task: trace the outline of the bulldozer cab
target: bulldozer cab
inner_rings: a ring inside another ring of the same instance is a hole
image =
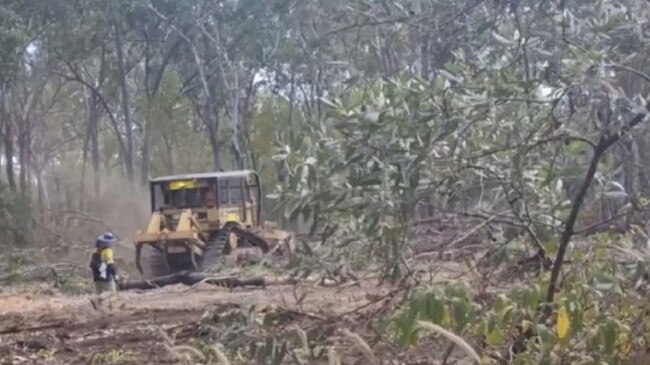
[[[219,172],[168,176],[152,179],[150,183],[151,203],[151,212],[160,212],[163,217],[172,223],[177,222],[181,212],[185,210],[190,210],[193,217],[200,226],[202,230],[208,232],[219,229],[229,223],[237,223],[245,227],[251,227],[259,224],[261,194],[258,175],[253,171],[247,170],[237,171]]]

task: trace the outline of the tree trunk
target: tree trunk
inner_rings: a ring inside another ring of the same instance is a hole
[[[0,87],[0,130],[2,135],[4,136],[5,129],[4,128],[5,124],[9,123],[8,117],[7,106],[5,102],[6,96],[5,88],[1,86]],[[2,166],[0,162],[0,171],[2,170]]]
[[[16,190],[16,184],[14,170],[14,153],[13,134],[13,130],[11,121],[5,119],[4,124],[4,141],[6,164],[6,172],[8,184],[11,190],[14,191]]]
[[[122,97],[122,105],[126,138],[126,150],[123,157],[124,159],[126,173],[128,181],[132,183],[134,182],[133,149],[133,134],[132,123],[130,116],[128,86],[126,80],[125,62],[124,58],[122,40],[122,32],[118,21],[114,25],[116,50],[117,56],[118,75]]]
[[[253,171],[257,169],[257,164],[256,157],[251,148],[251,140],[250,133],[252,129],[251,120],[254,113],[251,107],[254,105],[255,91],[255,84],[254,82],[256,73],[253,69],[250,73],[245,92],[245,97],[241,106],[240,116],[241,120],[240,126],[241,147],[245,157],[245,161],[248,166],[252,167]]]
[[[222,166],[221,167],[220,144],[219,137],[220,117],[217,108],[213,99],[212,94],[208,94],[208,99],[205,108],[205,112],[201,117],[207,130],[211,148],[214,171],[220,171]]]
[[[173,149],[172,141],[169,139],[167,135],[163,135],[162,138],[166,148],[167,158],[165,161],[166,168],[167,174],[171,175],[175,173],[175,169]]]
[[[86,182],[86,169],[88,157],[89,143],[90,135],[91,113],[92,115],[90,98],[92,97],[86,96],[86,119],[85,130],[83,138],[82,151],[82,162],[80,184],[79,204],[79,208],[82,212],[84,209],[84,194]],[[84,95],[88,95],[88,88],[84,88]],[[92,90],[90,94],[92,96]]]
[[[241,135],[240,131],[241,127],[240,106],[239,74],[237,69],[234,70],[235,78],[231,92],[230,109],[230,113],[232,136],[231,144],[236,168],[243,169],[244,165],[240,142]]]
[[[100,169],[100,158],[98,134],[101,106],[97,96],[93,93],[91,100],[90,110],[95,112],[89,120],[90,146],[91,157],[93,172],[93,178],[94,192],[97,197],[100,193],[101,188]]]
[[[209,125],[207,129],[208,129],[210,143],[211,147],[213,164],[215,171],[221,170],[221,164],[219,138],[218,128],[219,124],[219,117],[215,115],[215,123],[213,124],[208,121]]]
[[[145,186],[149,180],[150,164],[150,157],[149,155],[151,139],[152,138],[151,133],[150,121],[146,117],[143,128],[143,139],[141,149],[141,158],[140,181],[140,185]]]
[[[39,215],[41,222],[45,222],[46,215],[45,202],[45,189],[42,176],[42,169],[38,165],[37,161],[34,161],[37,189],[37,203],[39,211]]]
[[[25,119],[21,121],[19,129],[18,143],[19,153],[19,160],[20,164],[19,177],[20,189],[23,195],[28,195],[28,189],[27,172],[29,164],[29,138],[29,118],[25,118]]]

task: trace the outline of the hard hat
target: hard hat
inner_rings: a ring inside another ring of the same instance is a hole
[[[110,232],[106,232],[98,237],[96,241],[96,246],[100,248],[107,247],[111,246],[114,243],[115,239],[112,233]]]

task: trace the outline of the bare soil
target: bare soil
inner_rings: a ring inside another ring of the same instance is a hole
[[[46,284],[0,289],[0,364],[183,364],[166,343],[169,337],[173,338],[174,346],[190,345],[197,349],[197,339],[215,342],[214,332],[207,336],[204,323],[218,311],[236,310],[244,314],[251,309],[261,312],[280,314],[281,319],[267,332],[283,338],[292,328],[299,327],[310,333],[314,331],[333,336],[337,329],[345,328],[361,334],[376,336],[372,345],[378,356],[383,352],[398,352],[390,342],[377,337],[369,325],[379,319],[387,319],[395,308],[398,287],[378,284],[377,279],[366,279],[353,283],[328,287],[309,284],[269,286],[265,288],[231,290],[204,284],[193,287],[171,286],[156,290],[120,292],[103,299],[94,295],[66,295],[52,289]],[[428,222],[417,228],[424,231],[414,233],[413,250],[421,257],[415,266],[420,273],[424,282],[445,280],[462,281],[472,288],[471,269],[461,262],[439,261],[439,254],[451,243],[463,243],[452,248],[457,250],[466,245],[467,237],[456,234],[442,239],[438,231],[428,232],[441,224],[437,222]],[[404,364],[436,364],[431,361],[433,351],[437,360],[449,344],[428,343],[400,356]],[[119,268],[126,274],[133,272],[132,246],[116,246],[116,256],[123,258]],[[347,348],[337,347],[343,358],[342,364],[365,364],[363,357],[348,340]],[[219,323],[219,329],[228,332],[238,323]],[[485,233],[469,229],[471,237]],[[346,339],[338,336],[338,344],[345,343]]]
[[[249,308],[254,305],[261,310],[273,308],[294,314],[295,320],[306,319],[331,324],[351,316],[357,319],[375,310],[381,298],[391,291],[389,287],[377,285],[376,280],[365,280],[355,284],[336,287],[318,287],[311,285],[282,285],[253,290],[239,289],[232,290],[210,286],[185,287],[175,286],[147,292],[120,292],[106,298],[88,295],[80,296],[67,296],[51,291],[32,288],[13,289],[9,292],[0,295],[0,364],[82,364],[95,363],[93,359],[117,349],[129,354],[128,360],[117,362],[123,364],[173,364],[180,363],[164,347],[159,331],[175,332],[175,344],[185,344],[197,337],[201,319],[217,306],[230,306],[238,308]]]

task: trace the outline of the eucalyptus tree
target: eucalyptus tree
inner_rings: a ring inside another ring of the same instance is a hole
[[[411,71],[385,81],[372,81],[331,100],[330,114],[312,122],[305,137],[280,155],[291,175],[291,183],[282,190],[290,212],[323,221],[327,227],[350,223],[369,236],[371,252],[376,250],[393,272],[404,262],[401,258],[407,248],[405,230],[418,202],[426,202],[441,210],[505,220],[527,235],[539,258],[548,259],[558,253],[553,273],[556,281],[560,263],[573,232],[585,227],[575,227],[583,202],[596,199],[591,184],[594,178],[605,185],[612,174],[599,169],[601,159],[607,165],[614,158],[609,147],[645,120],[644,99],[626,95],[612,85],[627,71],[645,80],[646,74],[622,64],[644,46],[641,29],[646,22],[642,2],[632,1],[539,3],[530,1],[485,3],[464,0],[444,9],[457,9],[456,17],[442,11],[417,25],[425,28],[448,23],[452,29],[447,57],[431,64],[430,81],[416,79]],[[374,17],[373,26],[401,23],[385,14]],[[631,39],[639,39],[635,46],[620,47]]]

